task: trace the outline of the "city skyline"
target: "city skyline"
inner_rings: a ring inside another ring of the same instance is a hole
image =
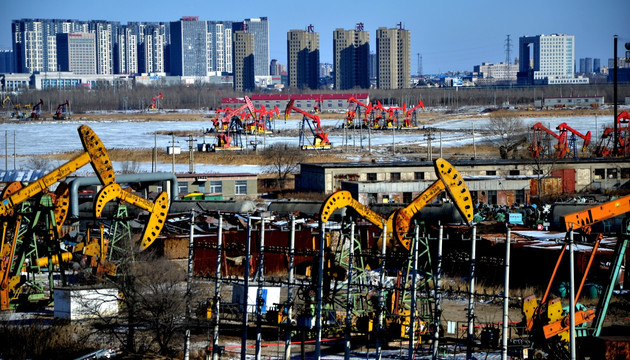
[[[183,16],[199,16],[199,20],[218,21],[242,21],[247,18],[267,17],[269,21],[270,59],[276,59],[282,64],[287,64],[286,35],[290,30],[305,30],[311,23],[320,37],[320,63],[333,63],[333,33],[336,28],[352,29],[360,22],[370,34],[370,50],[375,51],[376,28],[381,27],[394,28],[400,23],[404,29],[411,31],[411,74],[416,75],[418,68],[417,53],[422,56],[423,73],[428,74],[449,71],[472,71],[473,66],[486,62],[498,63],[506,60],[505,39],[508,34],[514,39],[528,35],[563,33],[575,36],[575,61],[581,58],[600,58],[605,65],[613,55],[613,35],[619,35],[619,55],[624,56],[623,44],[630,41],[630,33],[625,25],[630,10],[630,2],[607,0],[596,3],[582,0],[574,1],[547,2],[535,0],[526,5],[494,1],[481,5],[461,0],[451,1],[448,6],[412,1],[399,1],[398,6],[380,10],[377,2],[367,1],[361,5],[323,0],[312,6],[301,7],[294,2],[285,0],[269,2],[243,0],[236,6],[191,1],[169,2],[127,2],[112,0],[103,8],[87,6],[77,0],[57,1],[34,0],[26,7],[14,2],[5,2],[0,5],[0,49],[11,49],[11,21],[25,18],[93,20],[117,21],[122,23],[135,22],[166,22],[177,21]],[[513,41],[511,61],[518,56],[517,46]]]

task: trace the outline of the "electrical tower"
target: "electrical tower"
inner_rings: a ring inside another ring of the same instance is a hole
[[[505,42],[506,59],[505,61],[509,66],[511,63],[511,54],[512,42],[510,36],[511,35],[507,35],[507,38]]]
[[[423,71],[422,66],[422,55],[419,53],[417,53],[418,61],[417,74],[418,76],[422,76]]]

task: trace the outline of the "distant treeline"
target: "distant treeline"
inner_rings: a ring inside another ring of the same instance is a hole
[[[162,92],[163,98],[158,102],[161,109],[214,109],[221,106],[221,97],[240,97],[254,93],[235,92],[230,86],[221,86],[213,84],[201,84],[186,86],[159,86],[151,87],[138,85],[131,89],[102,85],[94,89],[48,90],[27,90],[16,96],[11,94],[11,99],[14,103],[27,104],[37,104],[41,98],[44,102],[43,113],[54,113],[58,105],[68,100],[71,106],[72,112],[124,110],[147,110],[152,103],[152,99]],[[368,92],[372,102],[380,101],[384,105],[398,105],[407,104],[408,108],[417,104],[420,99],[428,107],[446,107],[454,109],[464,106],[477,106],[500,107],[505,104],[512,106],[533,106],[534,100],[549,97],[565,97],[604,96],[606,104],[613,104],[613,84],[592,84],[590,85],[562,85],[493,87],[423,88],[388,90],[372,89],[355,89],[341,92]],[[620,84],[618,90],[618,103],[623,104],[625,97],[630,96],[630,84]],[[322,89],[323,90],[284,91],[289,94],[320,93],[338,93],[338,91]],[[260,90],[256,94],[268,93]]]

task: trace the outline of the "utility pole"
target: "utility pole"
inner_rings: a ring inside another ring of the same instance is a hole
[[[194,169],[194,144],[196,140],[194,138],[193,140],[193,135],[189,135],[189,140],[188,138],[189,146],[189,173],[193,174],[195,172]]]

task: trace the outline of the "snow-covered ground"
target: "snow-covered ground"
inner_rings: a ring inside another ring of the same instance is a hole
[[[210,121],[150,121],[114,120],[88,121],[75,119],[70,121],[16,121],[3,123],[1,128],[4,134],[0,133],[0,153],[3,158],[8,152],[8,160],[0,158],[0,168],[4,168],[3,160],[9,164],[9,169],[13,169],[13,153],[17,155],[17,168],[26,168],[32,156],[60,152],[80,150],[82,146],[76,129],[83,124],[90,126],[100,138],[107,149],[120,148],[153,148],[155,144],[162,152],[172,143],[171,135],[153,135],[157,132],[167,133],[173,131],[196,131],[200,132],[212,126]],[[479,130],[488,128],[489,118],[473,118],[462,116],[462,118],[444,121],[430,126],[438,131],[433,133],[432,145],[435,149],[439,146],[448,147],[472,144],[474,138],[477,145],[490,138]],[[369,137],[367,131],[348,130],[348,144],[367,147],[369,142],[374,147],[386,145],[426,145],[427,141],[426,135],[402,131],[373,131]],[[585,116],[583,117],[567,117],[523,118],[523,122],[527,127],[539,122],[551,129],[564,122],[581,133],[591,132],[595,142],[604,126],[612,126],[612,117]],[[297,148],[299,141],[298,137],[283,135],[283,130],[298,130],[301,126],[301,121],[291,120],[276,120],[274,124],[276,133],[264,136],[243,136],[242,140],[246,145],[253,141],[260,147],[279,142],[293,144]],[[233,166],[207,165],[195,164],[195,172],[239,172],[258,173],[262,170],[260,166],[251,165]],[[345,143],[341,131],[328,136],[335,147],[340,147]],[[323,127],[339,127],[344,122],[340,115],[339,119],[325,120],[321,121]],[[188,148],[188,137],[175,137],[176,146],[180,146],[184,153]],[[196,138],[197,144],[215,142],[215,138],[211,135]],[[187,172],[189,168],[188,164],[175,164],[175,172]],[[169,162],[158,165],[158,171],[172,171],[172,166]],[[134,164],[141,171],[150,171],[151,164]],[[123,165],[114,163],[115,168],[119,169]],[[440,133],[439,129],[448,130]]]

